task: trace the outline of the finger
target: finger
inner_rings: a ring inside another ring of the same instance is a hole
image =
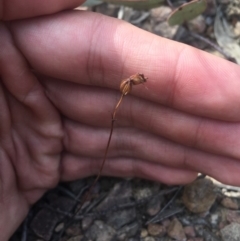
[[[8,91],[21,103],[29,107],[34,113],[37,117],[37,121],[49,120],[56,119],[56,112],[47,99],[44,92],[42,87],[35,76],[30,70],[25,58],[14,45],[12,38],[10,34],[4,24],[0,24],[0,44],[2,47],[0,51],[0,71],[3,83]],[[47,109],[52,110],[48,113],[53,117],[47,116],[45,114]]]
[[[219,155],[215,155],[184,146],[168,140],[164,138],[135,129],[129,128],[115,128],[112,138],[108,154],[107,160],[114,160],[119,158],[123,160],[143,160],[147,163],[152,163],[162,165],[171,169],[185,170],[204,173],[213,177],[216,179],[229,184],[240,183],[240,179],[238,174],[240,170],[240,165],[239,160]],[[92,159],[90,167],[94,171],[99,170],[99,166],[102,162],[104,153],[106,148],[109,135],[109,129],[96,128],[75,123],[71,121],[65,121],[64,124],[66,136],[64,143],[65,150],[76,157],[79,156],[79,161],[81,161],[83,157],[88,157],[91,161]]]
[[[8,110],[5,114],[8,114],[9,122],[5,133],[0,133],[6,137],[0,143],[7,152],[17,173],[18,178],[18,187],[25,191],[34,188],[46,188],[55,185],[59,177],[59,154],[62,149],[61,139],[63,135],[60,117],[51,103],[46,97],[42,87],[34,74],[30,70],[25,59],[19,51],[14,45],[11,36],[4,25],[0,23],[0,44],[2,47],[0,50],[0,73]],[[7,117],[3,115],[1,121],[7,121]],[[26,176],[26,173],[30,173],[30,176]]]
[[[194,114],[212,118],[230,121],[240,121],[240,114],[240,84],[239,80],[240,72],[239,66],[188,46],[165,39],[146,32],[124,22],[94,13],[73,11],[42,18],[37,18],[30,21],[15,22],[11,28],[17,45],[34,68],[46,75],[79,83],[95,85],[118,89],[121,79],[137,72],[142,72],[150,79],[147,83],[149,91],[142,88],[134,88],[132,93],[146,99]]]
[[[209,119],[195,116],[159,105],[139,98],[127,96],[123,100],[122,104],[117,112],[115,126],[133,127],[139,129],[144,130],[148,133],[163,137],[173,142],[179,143],[188,147],[198,150],[206,151],[210,153],[238,159],[240,158],[240,137],[240,124]],[[99,132],[93,128],[87,132],[86,127],[79,127],[72,124],[66,124],[66,128],[69,128],[69,135],[80,139],[70,142],[73,146],[81,140],[84,128],[86,129],[86,137],[91,135],[96,131],[95,139],[103,134],[102,132],[106,133],[106,140],[110,129],[111,121],[111,114],[121,94],[106,89],[93,87],[83,86],[62,81],[52,80],[48,79],[45,83],[48,95],[52,102],[57,106],[64,116],[81,123],[97,127],[106,127],[104,131],[100,130]],[[143,142],[151,138],[144,134]],[[124,137],[128,138],[129,134],[125,133]],[[153,140],[151,145],[155,145]]]
[[[83,0],[69,0],[71,1],[57,0],[43,1],[39,0],[35,1],[27,0],[20,1],[16,0],[0,0],[0,19],[3,20],[9,20],[26,18],[33,17],[55,13],[66,9],[71,9],[80,5],[85,1]]]
[[[0,140],[2,140],[4,142],[8,142],[10,138],[9,133],[10,133],[11,123],[10,112],[8,108],[8,105],[6,99],[6,95],[5,95],[3,87],[1,77],[0,79],[0,110],[1,108],[0,117]],[[1,141],[0,142],[2,145]]]
[[[210,176],[223,183],[230,185],[234,185],[238,186],[240,183],[240,179],[238,174],[240,170],[239,164],[233,160],[222,159],[217,157],[213,160],[201,159],[196,160],[193,164],[199,163],[198,167],[193,166],[193,170],[184,168],[184,169],[173,168],[159,164],[137,159],[124,157],[117,158],[108,158],[103,169],[102,175],[121,177],[139,177],[161,182],[168,184],[182,184],[192,182],[196,177],[197,173],[200,172]],[[70,181],[78,178],[82,178],[91,175],[95,175],[98,173],[102,159],[77,156],[66,153],[62,160],[61,166],[62,174],[61,176],[63,181]],[[194,170],[200,167],[199,171]]]
[[[103,175],[119,177],[138,177],[165,183],[170,185],[179,184],[184,184],[188,183],[192,181],[197,177],[197,173],[193,171],[171,168],[158,164],[133,159],[123,158],[113,158],[108,160],[105,164],[102,174]],[[91,175],[96,175],[99,170],[100,159],[93,159],[84,157],[80,157],[65,153],[62,160],[62,181],[69,181],[85,177]]]

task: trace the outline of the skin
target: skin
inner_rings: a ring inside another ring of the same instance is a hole
[[[120,96],[119,87],[121,80],[139,72],[148,77],[146,88],[142,85],[133,87],[131,93],[125,97],[117,113],[117,120],[108,157],[103,170],[103,175],[119,176],[123,177],[132,176],[150,179],[170,184],[185,184],[194,180],[198,172],[207,174],[226,184],[240,185],[240,70],[239,66],[188,46],[165,39],[139,29],[127,23],[95,13],[76,11],[59,12],[77,6],[82,2],[75,0],[32,1],[28,0],[0,0],[0,108],[0,240],[6,241],[20,224],[26,215],[31,205],[39,199],[47,190],[56,186],[59,181],[70,181],[96,174],[100,166],[108,138],[112,112]]]

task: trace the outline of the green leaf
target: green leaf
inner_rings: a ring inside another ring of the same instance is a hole
[[[168,19],[168,22],[170,26],[183,24],[185,22],[193,19],[204,12],[206,10],[207,4],[206,0],[195,0],[188,3],[184,4],[172,12]]]
[[[162,5],[166,1],[164,0],[131,0],[127,1],[115,0],[103,0],[103,2],[105,2],[113,4],[126,6],[131,7],[137,10],[144,10],[146,11],[150,9],[155,8]]]

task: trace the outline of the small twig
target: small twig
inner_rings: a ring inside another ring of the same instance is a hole
[[[182,212],[185,208],[186,207],[178,207],[176,208],[172,208],[161,213],[161,215],[156,217],[155,219],[154,217],[154,220],[150,222],[149,220],[146,224],[153,223],[161,222],[162,221],[168,218],[172,217],[172,216]]]
[[[176,192],[170,200],[164,207],[164,208],[161,209],[160,213],[164,211],[166,209],[168,208],[166,207],[169,207],[171,203],[175,200],[180,191],[182,190],[183,186],[179,186],[178,190]]]
[[[178,190],[176,192],[166,205],[151,219],[146,222],[146,224],[153,223],[157,222],[157,219],[158,221],[161,215],[170,205],[175,199],[181,190],[182,190],[183,186],[179,186]]]
[[[171,0],[166,0],[167,3],[169,7],[173,10],[174,9],[173,2],[172,4]]]
[[[219,52],[228,60],[232,62],[237,63],[237,61],[227,53],[219,46],[208,39],[196,33],[189,31],[188,31],[191,36],[202,41],[206,43],[215,49]]]
[[[146,204],[147,202],[153,198],[158,197],[169,194],[175,191],[178,191],[179,187],[174,187],[169,189],[168,189],[160,191],[160,192],[140,200],[132,201],[126,203],[120,204],[114,206],[108,207],[108,208],[101,211],[97,211],[85,214],[83,217],[83,215],[77,216],[76,215],[75,220],[79,220],[84,218],[84,216],[90,216],[96,218],[100,216],[107,215],[107,213],[112,212],[114,212],[131,208],[135,208]]]
[[[143,12],[140,17],[134,20],[130,21],[131,23],[136,25],[141,23],[143,21],[147,19],[150,15],[150,13],[148,12]]]
[[[57,188],[58,190],[65,194],[69,197],[78,202],[79,202],[79,201],[74,193],[73,193],[66,188],[59,185]]]

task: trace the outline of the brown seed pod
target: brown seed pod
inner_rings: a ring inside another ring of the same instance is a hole
[[[127,79],[122,80],[122,81],[120,85],[120,90],[123,95],[127,95],[131,90],[132,88],[132,84],[129,78]]]
[[[131,89],[132,89],[132,85],[135,85],[142,84],[147,81],[147,78],[142,74],[138,73],[138,74],[133,75],[126,79],[122,80],[120,86],[120,90],[123,95],[128,95],[126,94],[130,93]]]
[[[147,81],[147,77],[144,76],[144,74],[139,73],[134,75],[133,75],[129,77],[133,85],[136,85],[145,83]]]

